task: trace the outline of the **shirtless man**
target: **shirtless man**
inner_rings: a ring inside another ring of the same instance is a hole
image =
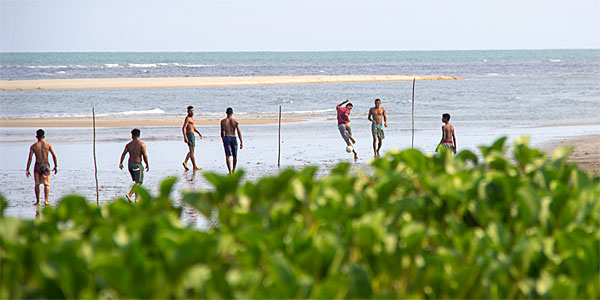
[[[142,156],[146,166],[146,171],[149,171],[148,157],[147,157],[145,144],[140,140],[140,129],[133,129],[131,132],[132,137],[132,141],[128,143],[125,147],[120,159],[119,167],[122,171],[124,165],[122,164],[126,154],[129,153],[128,170],[134,183],[134,186],[142,184],[143,180],[143,173]],[[133,187],[125,197],[131,202],[131,198],[134,192]],[[135,200],[137,203],[137,195]]]
[[[348,146],[352,146],[356,142],[353,138],[350,125],[349,114],[353,107],[352,103],[348,103],[349,101],[348,99],[336,106],[338,126],[338,129],[342,137]],[[357,154],[353,146],[352,151],[354,155],[354,159],[357,160],[358,158]],[[346,103],[345,107],[341,106]]]
[[[236,167],[237,161],[237,142],[235,134],[236,130],[240,140],[240,149],[243,149],[243,144],[242,137],[238,121],[232,117],[233,113],[233,109],[229,106],[226,110],[227,117],[221,120],[220,125],[220,133],[225,151],[226,163],[229,173],[230,174],[234,172]],[[231,167],[230,160],[231,155],[233,158],[233,168]]]
[[[442,115],[442,121],[444,124],[442,127],[442,138],[440,142],[436,148],[436,152],[438,152],[440,146],[450,150],[455,154],[457,153],[456,139],[453,126],[449,123],[450,119],[450,114],[446,113]]]
[[[385,137],[384,130],[383,126],[387,127],[387,120],[386,111],[381,105],[381,99],[375,99],[374,103],[375,107],[370,108],[368,115],[368,120],[372,122],[372,129],[374,157],[380,157],[380,149],[382,145],[382,141]],[[382,116],[384,122],[382,125]],[[378,147],[377,144],[377,139],[378,141]]]
[[[53,170],[55,175],[57,172],[57,159],[55,153],[51,144],[44,141],[45,133],[41,128],[36,133],[37,142],[31,145],[26,169],[26,177],[29,178],[30,174],[30,167],[32,159],[32,155],[35,154],[36,161],[34,167],[34,176],[35,184],[34,188],[36,199],[35,205],[39,205],[40,197],[40,192],[39,185],[44,183],[44,189],[45,205],[49,205],[49,188],[51,171],[50,173],[50,165],[48,161],[48,153],[51,153],[53,158],[54,166]]]
[[[193,106],[187,106],[187,115],[184,121],[182,129],[183,134],[184,138],[184,142],[189,146],[189,150],[183,163],[183,166],[186,171],[188,170],[187,163],[188,159],[192,161],[193,170],[202,170],[202,168],[197,167],[194,154],[195,146],[195,133],[199,133],[198,134],[201,140],[202,138],[201,133],[195,128],[194,123],[193,114],[194,116],[194,110]]]

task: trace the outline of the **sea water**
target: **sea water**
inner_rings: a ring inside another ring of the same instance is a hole
[[[600,133],[598,125],[534,128],[542,125],[572,123],[594,123],[600,121],[600,49],[587,50],[452,51],[344,52],[159,53],[0,53],[0,76],[2,80],[75,78],[225,76],[388,74],[407,75],[447,75],[465,78],[453,81],[417,81],[415,88],[415,147],[431,153],[440,139],[441,113],[451,113],[460,149],[471,149],[505,135],[513,138],[530,134],[534,143],[561,136]],[[281,104],[284,118],[309,120],[307,122],[282,124],[282,167],[318,165],[324,170],[340,161],[352,161],[336,128],[335,105],[348,98],[354,105],[351,115],[353,131],[358,141],[359,165],[366,165],[372,155],[370,129],[367,113],[375,98],[380,98],[389,116],[383,150],[411,147],[412,82],[367,82],[294,85],[115,90],[25,91],[0,91],[0,118],[72,118],[90,117],[92,106],[100,118],[184,118],[188,104],[195,106],[196,118],[221,118],[228,106],[234,107],[235,116],[242,120],[245,149],[240,151],[240,168],[246,170],[246,178],[251,180],[277,172],[277,126],[273,124],[248,126],[243,124],[243,118],[275,118]],[[77,193],[95,199],[91,128],[44,128],[59,157],[59,174],[53,175],[51,202],[68,193]],[[10,201],[8,213],[33,217],[31,205],[33,196],[32,179],[25,180],[24,171],[29,145],[34,142],[35,128],[0,128],[0,190]],[[155,191],[161,178],[172,175],[180,177],[176,191],[210,187],[200,174],[184,173],[180,164],[188,149],[182,140],[180,127],[143,127],[142,138],[148,145],[151,167],[144,185]],[[97,128],[97,151],[101,201],[108,201],[127,192],[130,185],[128,174],[117,167],[122,148],[129,139],[130,128]],[[217,124],[198,128],[206,138],[196,143],[199,163],[205,170],[224,174],[225,170]]]

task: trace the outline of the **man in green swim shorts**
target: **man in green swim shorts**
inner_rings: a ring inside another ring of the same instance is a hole
[[[382,141],[385,137],[384,130],[383,126],[387,127],[387,120],[386,111],[381,105],[381,99],[375,99],[374,103],[375,107],[370,108],[368,116],[368,120],[372,122],[373,147],[374,153],[374,157],[380,157],[380,149],[382,145]],[[384,124],[382,124],[382,119],[383,117]],[[378,145],[376,144],[378,140]]]
[[[143,182],[143,173],[142,156],[146,166],[146,171],[149,171],[148,157],[147,157],[145,144],[140,140],[140,129],[133,129],[131,132],[132,137],[132,141],[127,144],[124,150],[120,159],[119,167],[122,171],[124,165],[122,164],[126,154],[129,153],[128,170],[135,185],[141,185]],[[125,197],[131,202],[131,198],[134,192],[133,187],[130,191]],[[135,201],[137,203],[137,195]]]
[[[187,115],[184,121],[183,125],[182,130],[184,137],[184,141],[188,146],[189,150],[183,163],[183,166],[186,171],[188,170],[187,163],[188,159],[192,161],[193,170],[201,170],[202,168],[197,167],[195,159],[195,153],[194,155],[195,145],[195,133],[199,133],[198,134],[201,140],[202,136],[201,133],[195,128],[194,123],[193,114],[194,116],[194,110],[193,106],[187,106]]]

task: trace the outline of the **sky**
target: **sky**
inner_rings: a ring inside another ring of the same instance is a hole
[[[420,50],[519,49],[557,49],[600,48],[600,0],[413,0],[409,1],[373,0],[194,0],[0,0],[0,52],[123,51],[303,51]]]

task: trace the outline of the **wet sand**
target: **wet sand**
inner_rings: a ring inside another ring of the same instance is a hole
[[[126,89],[159,88],[198,87],[248,86],[261,85],[304,84],[346,82],[367,82],[390,81],[435,80],[459,80],[464,78],[448,76],[423,76],[401,75],[340,75],[338,76],[251,76],[227,77],[173,77],[151,78],[105,78],[71,79],[27,80],[0,80],[0,90],[12,91],[25,90],[70,90],[93,89]]]
[[[554,149],[560,146],[573,146],[574,148],[568,160],[570,162],[577,163],[580,168],[600,175],[600,134],[595,134],[591,135],[588,135],[572,137],[561,137],[552,139],[546,143],[542,144],[542,149],[546,150],[551,155]]]
[[[0,127],[88,127],[92,127],[93,123],[92,118],[71,118],[67,119],[59,118],[0,118]],[[100,118],[96,118],[96,127],[145,127],[149,126],[154,127],[160,127],[181,126],[183,123],[183,118],[150,118],[136,119],[122,118],[118,119]],[[277,124],[279,119],[254,119],[250,118],[246,119],[238,118],[243,124],[252,125]],[[211,119],[199,118],[194,120],[196,125],[219,125],[221,119]],[[305,120],[295,119],[281,119],[282,123],[300,122]]]

